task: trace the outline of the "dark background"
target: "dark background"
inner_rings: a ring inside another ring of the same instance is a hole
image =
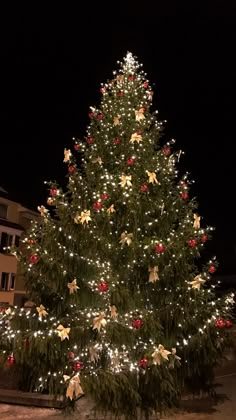
[[[195,182],[190,194],[197,197],[203,225],[211,225],[216,229],[208,250],[219,259],[221,273],[236,273],[236,259],[235,171],[236,161],[234,147],[235,140],[236,46],[236,2],[215,2],[205,4],[205,9],[178,7],[173,3],[167,7],[157,10],[142,3],[123,6],[119,3],[113,4],[110,12],[94,8],[92,4],[88,4],[87,11],[33,11],[14,10],[2,15],[0,50],[1,57],[0,134],[1,148],[0,185],[9,192],[10,197],[33,209],[46,202],[47,194],[44,181],[56,180],[60,183],[65,184],[66,167],[63,163],[63,149],[72,147],[72,137],[84,138],[88,122],[89,106],[99,104],[101,83],[112,77],[112,71],[117,69],[117,60],[121,60],[127,51],[131,51],[143,65],[148,78],[154,87],[154,97],[153,110],[158,109],[160,118],[167,120],[166,137],[176,139],[176,148],[186,151],[181,164]]]

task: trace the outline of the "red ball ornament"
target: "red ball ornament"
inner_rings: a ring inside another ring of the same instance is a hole
[[[98,284],[98,288],[100,292],[105,292],[107,291],[109,287],[107,282],[106,281],[102,281]]]
[[[69,173],[74,173],[75,169],[75,167],[73,166],[69,166],[68,169]]]
[[[125,96],[124,95],[124,93],[125,92],[122,91],[118,92],[118,96],[121,97]]]
[[[232,323],[231,320],[226,320],[225,323],[225,327],[230,328],[228,327],[232,327]]]
[[[191,247],[196,247],[197,243],[197,240],[195,239],[192,239],[188,240],[188,245]]]
[[[134,165],[135,161],[135,158],[134,160],[131,156],[127,161],[127,164],[130,166]]]
[[[104,114],[99,113],[97,116],[98,119],[101,120],[102,120],[104,116],[102,115]]]
[[[142,130],[139,129],[135,132],[139,135],[142,135]],[[143,109],[144,109],[144,108],[143,107]]]
[[[30,263],[32,264],[36,264],[37,263],[39,258],[37,254],[33,254],[35,255],[30,256]]]
[[[132,321],[132,327],[136,329],[140,329],[142,327],[143,323],[142,319],[141,318],[137,318],[133,320]]]
[[[47,205],[50,205],[48,206],[53,205],[54,202],[52,198],[50,196],[47,200]]]
[[[95,114],[92,112],[90,113],[89,114],[89,118],[92,118],[90,119],[94,118]]]
[[[119,138],[115,138],[114,140],[114,144],[117,145],[121,142],[120,141]]]
[[[84,365],[83,363],[79,361],[75,361],[73,364],[73,369],[76,373],[77,372],[82,369],[83,369]]]
[[[100,211],[102,207],[102,203],[99,201],[95,202],[93,205],[93,209],[96,211]]]
[[[214,272],[215,274],[216,268],[216,267],[212,265],[208,268],[209,273],[213,274]]]
[[[29,238],[27,242],[30,244],[34,244],[35,243],[34,239],[30,238]]]
[[[135,80],[135,76],[133,75],[129,75],[129,79],[130,81],[134,81]]]
[[[56,196],[57,194],[57,189],[53,188],[54,189],[50,189],[50,195],[52,196]]]
[[[12,354],[8,356],[7,361],[8,362],[6,362],[9,367],[12,367],[15,363],[15,358],[13,354],[12,352]]]
[[[88,145],[89,144],[93,144],[94,142],[94,138],[92,137],[88,137],[87,140]]]
[[[104,193],[101,194],[101,198],[104,202],[105,201],[108,199],[108,194]]]
[[[74,359],[75,355],[74,352],[69,352],[69,359]]]
[[[74,150],[78,151],[80,148],[80,144],[76,143],[75,145],[74,143]]]
[[[187,186],[188,185],[184,182],[181,182],[181,186],[182,188],[186,188]]]
[[[172,150],[168,147],[166,147],[163,149],[163,153],[166,155],[169,155],[171,151]]]
[[[207,235],[203,235],[201,238],[201,242],[204,243],[208,240],[208,239]]]
[[[159,254],[163,253],[165,250],[165,246],[162,244],[156,244],[155,247],[155,252]]]
[[[103,94],[107,93],[106,92],[106,90],[103,86],[101,89],[100,87],[100,92]]]
[[[142,186],[141,184],[140,190],[143,192],[147,192],[148,190],[148,185],[144,184]]]
[[[187,192],[183,192],[181,193],[181,197],[183,200],[187,200],[188,198],[189,197]]]
[[[225,327],[225,322],[222,318],[218,318],[215,322],[215,326],[218,328],[222,328]]]
[[[147,88],[149,86],[149,82],[147,81],[146,80],[143,84],[144,88]]]
[[[139,363],[139,367],[143,369],[146,369],[148,362],[149,361],[145,358],[144,358],[140,360]]]

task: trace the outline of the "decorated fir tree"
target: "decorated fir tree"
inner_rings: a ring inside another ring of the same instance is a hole
[[[141,66],[129,52],[112,79],[101,86],[101,104],[89,110],[90,123],[84,140],[74,140],[73,152],[69,149],[64,149],[64,161],[68,168],[68,187],[65,192],[55,183],[50,183],[47,207],[40,205],[41,222],[32,222],[32,227],[23,241],[24,252],[15,251],[25,271],[27,291],[33,305],[31,309],[10,308],[2,315],[0,335],[1,352],[10,367],[15,366],[21,373],[21,385],[26,390],[62,395],[72,403],[82,394],[91,395],[98,408],[135,418],[138,409],[148,414],[177,406],[183,392],[204,390],[209,391],[213,384],[215,367],[220,361],[228,339],[233,297],[216,298],[214,276],[218,264],[214,258],[202,265],[200,255],[210,237],[211,227],[202,226],[196,202],[190,195],[191,182],[185,174],[179,174],[177,168],[181,152],[174,150],[174,142],[162,142],[163,124],[151,110],[153,91]]]

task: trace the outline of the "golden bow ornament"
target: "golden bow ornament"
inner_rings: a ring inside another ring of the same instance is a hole
[[[120,120],[120,116],[115,116],[113,122],[115,127],[116,126],[120,124],[119,118]]]
[[[133,235],[133,233],[129,233],[129,235],[127,232],[123,232],[120,237],[120,242],[118,242],[122,244],[123,247],[125,244],[130,245],[132,243]]]
[[[103,163],[102,158],[100,157],[98,157],[91,162],[93,163],[98,163],[100,165],[104,164]]]
[[[107,322],[105,319],[105,312],[101,312],[98,316],[93,319],[93,329],[97,329],[98,331],[99,333],[101,328],[101,327],[105,327],[105,326]]]
[[[142,141],[142,135],[137,133],[133,133],[131,136],[130,141],[132,143],[136,142],[138,143]]]
[[[149,267],[149,282],[152,283],[157,282],[155,281],[159,280],[158,270],[158,266],[153,266],[155,267]]]
[[[79,286],[77,286],[77,281],[75,278],[71,283],[67,283],[67,285],[69,289],[69,293],[72,294],[73,294],[75,291],[76,293],[79,288]]]
[[[192,285],[192,289],[193,288],[200,290],[201,286],[202,285],[207,281],[203,279],[202,279],[200,275],[198,275],[194,278],[195,279],[188,284],[191,284]]]
[[[61,324],[57,327],[57,331],[58,335],[61,339],[61,341],[65,341],[63,340],[67,339],[69,340],[69,335],[71,328],[66,328],[62,325]]]
[[[194,219],[193,226],[194,229],[200,229],[200,221],[201,217],[194,213],[193,215]]]
[[[69,381],[67,388],[66,395],[66,397],[71,399],[72,400],[73,398],[77,398],[79,395],[84,394],[83,390],[81,386],[80,379],[79,375],[76,375],[71,378],[67,375],[63,375],[64,382]]]
[[[115,305],[111,305],[109,308],[111,313],[111,317],[112,319],[116,319],[118,315],[116,306]]]
[[[117,75],[116,79],[118,84],[121,84],[122,83],[124,79],[124,75],[122,74],[118,74],[120,75]]]
[[[48,314],[48,313],[45,309],[45,308],[41,303],[39,307],[36,307],[36,309],[39,315],[39,317],[42,321],[42,318],[47,316]]]
[[[114,204],[112,204],[107,210],[107,212],[109,215],[115,212],[116,211],[114,207]]]
[[[40,206],[38,206],[37,209],[40,213],[40,214],[42,217],[46,217],[48,213],[48,210],[42,205]]]
[[[80,222],[82,224],[86,223],[87,225],[88,223],[88,222],[92,220],[91,217],[91,215],[90,210],[85,210],[81,212],[79,216],[78,212],[74,218],[74,222],[78,224]]]
[[[69,161],[71,157],[71,153],[70,149],[66,149],[65,147],[64,152],[64,158],[63,162],[68,162]]]
[[[159,184],[158,179],[157,181],[156,173],[154,172],[150,172],[147,170],[146,172],[149,178],[148,182],[154,184],[154,183]]]
[[[127,187],[132,187],[132,181],[131,183],[132,178],[131,174],[130,176],[127,176],[123,174],[120,178],[121,180],[121,182],[119,183],[122,187],[129,186]]]
[[[145,110],[142,106],[139,110],[135,111],[135,117],[136,121],[142,121],[140,120],[145,119],[144,113],[144,109]]]
[[[89,348],[90,358],[91,362],[95,362],[94,363],[98,361],[99,357],[99,355],[97,351],[98,349],[98,344],[95,345],[90,347]]]
[[[168,357],[171,353],[171,352],[165,349],[163,345],[160,344],[156,350],[154,351],[152,355],[153,359],[153,363],[156,364],[160,365],[163,360],[169,360]]]

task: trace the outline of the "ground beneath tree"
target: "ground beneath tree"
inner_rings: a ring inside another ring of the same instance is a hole
[[[169,416],[164,416],[163,420],[236,420],[236,346],[234,351],[230,351],[226,356],[226,360],[222,366],[216,371],[217,395],[217,401],[206,397],[192,399],[192,398],[185,399],[182,403],[181,409]],[[92,411],[92,402],[86,397],[82,397],[77,403],[76,412],[67,416],[61,410],[56,409],[29,407],[10,404],[0,404],[0,420],[25,420],[29,419],[36,420],[84,420],[115,420],[112,416],[108,416],[104,419],[104,415],[95,417]],[[149,420],[156,420],[156,416]]]
[[[218,392],[219,402],[217,403],[209,399],[203,398],[192,400],[190,399],[183,402],[183,409],[175,413],[171,416],[164,417],[164,420],[235,420],[236,416],[236,362],[234,362],[233,370],[229,369],[231,373],[227,372],[223,375],[217,377],[217,382],[221,385]],[[28,407],[4,404],[0,404],[0,416],[1,420],[25,419],[40,420],[46,419],[49,420],[60,420],[69,418],[71,420],[95,420],[94,416],[91,412],[91,404],[86,398],[82,398],[77,405],[77,411],[72,415],[66,417],[64,413],[57,409],[37,408]],[[96,417],[97,420],[105,420],[104,416]],[[106,420],[114,420],[109,415]]]

